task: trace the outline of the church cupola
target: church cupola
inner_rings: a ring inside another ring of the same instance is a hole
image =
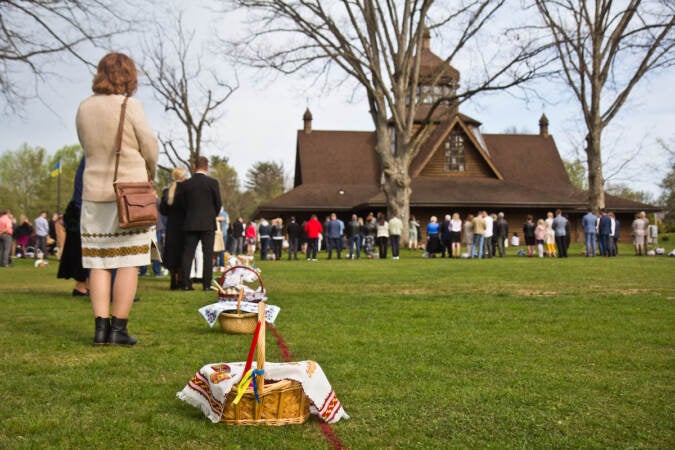
[[[309,135],[312,131],[312,123],[313,117],[308,107],[303,115],[304,128],[304,132]]]
[[[431,105],[440,99],[453,99],[444,101],[445,108],[440,108],[440,113],[445,113],[449,109],[453,112],[457,112],[458,106],[457,100],[452,98],[456,95],[459,84],[460,75],[458,70],[433,53],[430,48],[430,40],[431,38],[429,29],[425,28],[423,32],[421,45],[420,49],[421,53],[421,58],[419,70],[419,81],[416,92],[416,96],[422,106],[427,105]]]
[[[542,114],[542,115],[539,121],[539,127],[540,133],[539,131],[540,136],[544,137],[548,137],[549,136],[548,125],[549,127],[549,122],[545,114]]]

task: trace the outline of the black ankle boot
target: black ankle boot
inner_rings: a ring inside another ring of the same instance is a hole
[[[95,346],[107,345],[108,341],[111,325],[109,318],[99,317],[95,317],[95,334],[93,344]]]
[[[112,316],[110,330],[108,341],[109,345],[122,345],[129,346],[137,344],[137,340],[129,335],[127,329],[127,325],[128,319],[120,319],[114,316]]]

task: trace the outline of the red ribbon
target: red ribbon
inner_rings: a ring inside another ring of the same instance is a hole
[[[262,322],[258,320],[256,327],[253,337],[250,349],[249,350],[248,356],[244,370],[242,374],[246,374],[252,366],[252,362],[257,342],[260,328]]]

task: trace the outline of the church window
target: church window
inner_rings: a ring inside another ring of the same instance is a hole
[[[465,163],[464,140],[462,134],[458,132],[454,132],[449,135],[444,144],[445,155],[444,170],[451,172],[463,172],[465,169]]]
[[[448,98],[455,95],[457,86],[456,80],[452,80],[449,84],[441,84],[433,86],[431,85],[421,84],[416,87],[416,98],[420,100],[422,104],[431,104],[441,99],[445,99],[444,103],[450,103]],[[410,100],[409,96],[406,96],[406,104],[410,104]]]

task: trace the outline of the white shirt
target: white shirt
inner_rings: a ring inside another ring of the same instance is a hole
[[[611,222],[611,236],[615,236],[616,222],[614,218],[610,218]]]
[[[489,215],[484,218],[485,222],[485,231],[484,236],[485,238],[490,237],[492,237],[493,233],[493,218]]]

